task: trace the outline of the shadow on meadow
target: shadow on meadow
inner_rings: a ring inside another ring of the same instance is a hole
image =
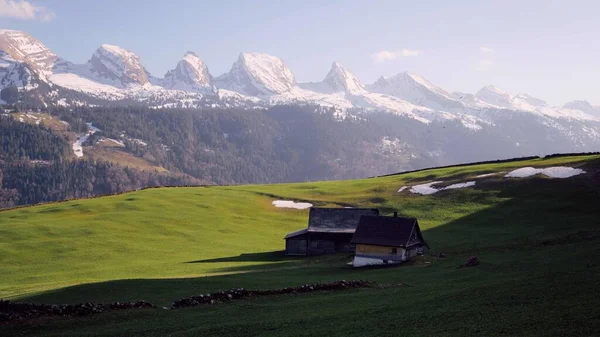
[[[464,272],[455,268],[470,255],[497,254],[498,258],[507,254],[513,254],[540,247],[540,242],[584,230],[598,231],[597,205],[600,201],[600,187],[596,184],[597,174],[588,175],[566,179],[548,179],[540,177],[528,179],[494,180],[478,185],[474,189],[497,190],[498,196],[505,199],[489,207],[422,231],[433,253],[444,252],[448,257],[432,268],[408,265],[398,268],[372,269],[354,269],[346,264],[352,259],[346,254],[304,258],[284,256],[283,251],[274,251],[242,254],[235,256],[187,261],[173,261],[173,263],[198,264],[214,264],[213,274],[201,277],[156,279],[132,279],[83,284],[54,290],[25,297],[18,300],[53,304],[68,303],[146,300],[159,305],[168,305],[174,300],[192,295],[240,287],[251,289],[270,289],[324,281],[343,279],[364,279],[385,282],[406,277],[419,279],[423,273],[439,273],[443,270],[453,276]],[[442,197],[447,193],[469,193],[460,191],[441,192],[433,197]],[[436,277],[424,277],[423,283]],[[485,270],[485,261],[481,261],[483,266],[480,270]],[[498,272],[490,268],[486,273]],[[402,208],[399,204],[398,210],[402,216]]]
[[[275,251],[255,253],[244,253],[237,256],[226,257],[218,258],[206,259],[184,262],[187,263],[214,263],[237,262],[276,262],[284,260],[291,260],[295,257],[286,257],[285,252],[281,250],[282,251]]]

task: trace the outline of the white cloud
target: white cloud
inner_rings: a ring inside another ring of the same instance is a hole
[[[393,60],[400,57],[418,56],[422,51],[406,49],[403,49],[398,51],[390,51],[384,50],[371,54],[371,56],[375,62],[381,62]]]
[[[494,49],[487,47],[482,46],[481,48],[480,46],[480,51],[483,53],[493,53],[494,51]]]
[[[0,0],[0,17],[9,17],[18,19],[27,20],[51,21],[55,17],[55,13],[51,10],[45,7],[36,5],[24,0]]]
[[[495,64],[496,63],[490,60],[480,60],[476,67],[477,70],[482,71],[486,71],[492,68]]]

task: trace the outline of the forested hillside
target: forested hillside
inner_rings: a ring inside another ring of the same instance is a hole
[[[158,110],[142,108],[112,108],[57,110],[50,112],[72,124],[78,120],[89,122],[101,130],[89,139],[90,144],[104,137],[123,140],[126,150],[170,171],[183,173],[220,184],[256,183],[336,179],[360,177],[398,170],[421,165],[417,162],[409,164],[410,154],[402,150],[408,150],[408,145],[395,138],[410,128],[410,120],[402,128],[394,131],[377,122],[353,118],[341,119],[326,110],[315,114],[316,107],[280,106],[266,110],[224,109],[178,109]],[[395,142],[381,142],[385,136],[394,138]]]
[[[523,116],[518,124],[498,110],[494,127],[475,129],[465,128],[461,121],[449,119],[426,124],[404,116],[372,112],[366,115],[354,110],[353,114],[341,115],[335,110],[311,105],[275,106],[267,109],[219,108],[187,109],[180,108],[154,109],[137,105],[126,106],[66,108],[53,107],[34,112],[19,106],[20,110],[0,116],[0,169],[3,173],[0,207],[4,207],[119,192],[150,186],[208,184],[218,185],[293,182],[360,178],[441,165],[563,152],[598,150],[591,144],[576,146],[566,138],[574,136],[536,127],[539,123],[535,116]],[[77,156],[73,144],[77,141],[82,147]]]
[[[81,159],[74,159],[67,139],[42,125],[33,125],[17,121],[10,117],[2,116],[0,122],[0,208],[11,207],[18,205],[28,204],[116,193],[151,186],[197,185],[203,182],[188,176],[153,172],[146,172],[104,161],[91,158]]]

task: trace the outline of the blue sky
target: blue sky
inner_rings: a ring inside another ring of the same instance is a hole
[[[595,104],[600,103],[600,1],[377,1],[249,0],[191,1],[183,0],[161,1],[114,0],[92,1],[48,0],[0,0],[0,28],[22,30],[41,40],[59,55],[73,62],[84,63],[101,43],[115,44],[137,53],[149,71],[159,77],[175,66],[186,50],[195,51],[207,64],[212,74],[217,75],[227,71],[242,51],[265,52],[282,58],[300,81],[319,81],[327,74],[333,61],[341,62],[365,83],[371,83],[382,75],[392,75],[404,71],[414,72],[451,91],[474,92],[484,85],[492,84],[512,93],[526,92],[557,105],[573,99],[586,99]]]

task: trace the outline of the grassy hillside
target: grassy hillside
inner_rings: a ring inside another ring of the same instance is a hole
[[[595,335],[599,332],[598,286],[600,172],[600,155],[444,168],[373,179],[315,183],[145,190],[122,195],[25,208],[0,213],[0,297],[46,303],[104,302],[143,299],[159,305],[169,305],[173,300],[190,295],[234,287],[272,288],[339,279],[367,279],[398,286],[381,289],[364,289],[338,293],[277,297],[201,308],[172,311],[160,310],[132,311],[52,321],[43,325],[28,323],[6,329],[11,334],[38,335],[213,335],[330,335],[359,336],[369,332],[454,336],[485,335],[545,336],[550,335]],[[448,253],[446,260],[427,256],[414,263],[389,269],[355,270],[345,265],[351,258],[346,255],[309,258],[285,258],[279,251],[284,247],[283,235],[306,226],[308,210],[278,209],[270,204],[276,198],[307,201],[319,206],[353,206],[376,207],[388,214],[396,210],[402,215],[417,217],[432,251]],[[560,165],[583,168],[588,173],[567,179],[551,179],[542,176],[508,179],[501,174],[518,167]],[[441,192],[428,196],[396,191],[401,187],[436,180],[448,183],[476,180],[476,187]],[[471,269],[456,269],[459,264],[475,253],[482,265]],[[500,174],[481,178],[473,177],[492,171]]]

